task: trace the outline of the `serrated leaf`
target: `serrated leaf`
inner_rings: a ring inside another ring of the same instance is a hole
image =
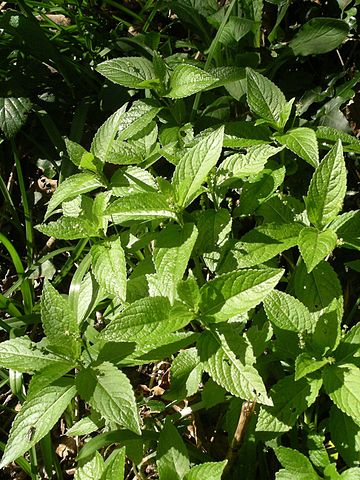
[[[344,151],[352,151],[356,153],[360,153],[360,142],[355,136],[348,134],[341,130],[334,128],[326,126],[317,126],[316,129],[316,137],[322,141],[331,142],[336,142],[339,138],[342,142]]]
[[[195,311],[197,311],[198,306],[200,301],[200,290],[195,278],[193,276],[189,276],[186,280],[180,281],[177,286],[177,293],[180,300]]]
[[[323,378],[324,380],[324,387],[326,392],[338,408],[344,413],[348,415],[360,426],[360,369],[354,365],[349,363],[350,364],[334,365],[330,366],[324,370]]]
[[[77,467],[74,477],[74,480],[87,480],[100,479],[105,469],[104,460],[99,452],[95,452],[95,454],[88,460],[85,463],[81,462],[81,465]]]
[[[269,320],[280,329],[290,331],[298,332],[313,331],[315,327],[315,322],[306,306],[300,301],[287,293],[277,290],[272,290],[263,301],[266,314]]]
[[[360,251],[360,211],[360,210],[347,212],[337,217],[331,224],[331,228],[336,230],[340,245],[349,248],[354,248]]]
[[[325,226],[334,219],[341,209],[346,191],[346,168],[343,156],[342,146],[339,140],[324,158],[314,173],[310,184],[306,201],[306,206],[309,219],[313,225],[320,229]]]
[[[234,179],[242,178],[257,174],[263,169],[268,159],[283,149],[281,147],[277,148],[267,144],[264,145],[256,145],[248,148],[247,152],[245,154],[241,153],[236,153],[227,157],[220,165],[217,172],[217,186],[222,187],[232,183]]]
[[[285,97],[279,88],[272,82],[270,80],[259,73],[249,68],[246,69],[247,87],[247,101],[252,112],[262,119],[270,123],[276,127],[282,127],[281,114],[286,105],[286,101]]]
[[[36,344],[27,337],[17,337],[0,343],[0,365],[6,368],[10,368],[19,372],[30,373],[40,370],[50,365],[59,364],[63,363],[63,359],[38,348]]]
[[[127,197],[118,199],[109,205],[106,211],[107,216],[111,217],[112,222],[119,224],[130,221],[146,221],[169,218],[176,219],[176,215],[172,208],[169,204],[166,197],[159,193],[146,192],[148,193],[133,194]]]
[[[228,461],[226,460],[219,462],[209,462],[198,465],[192,467],[190,471],[185,475],[184,480],[221,480],[224,469]]]
[[[79,354],[79,328],[75,314],[70,307],[68,301],[62,297],[50,283],[51,282],[45,281],[41,299],[41,315],[44,331],[50,346],[56,352],[75,359]]]
[[[127,341],[133,341],[139,343],[146,343],[173,332],[187,325],[193,318],[193,314],[182,304],[178,303],[171,307],[169,299],[165,297],[146,297],[134,302],[123,310],[102,332],[101,337],[109,341],[114,341],[118,342]]]
[[[124,168],[120,168],[115,172],[110,181],[112,194],[118,197],[124,197],[130,194],[146,192],[153,192],[157,190],[157,185],[155,180],[151,173],[143,169],[136,166],[131,166]]]
[[[175,169],[172,181],[176,194],[177,202],[179,206],[184,208],[190,204],[199,194],[199,190],[211,169],[215,166],[220,156],[223,144],[224,128],[222,127],[214,131],[201,137],[193,147],[184,150],[184,154]]]
[[[180,64],[175,66],[174,70],[171,75],[170,82],[170,91],[166,96],[176,99],[186,97],[206,89],[216,83],[218,79],[216,77],[205,71],[192,65],[184,64]]]
[[[84,154],[89,153],[86,149],[79,144],[65,137],[64,139],[68,156],[72,163],[75,165],[79,167]]]
[[[66,431],[66,436],[78,436],[87,435],[101,428],[104,422],[100,420],[95,422],[90,415],[82,418]]]
[[[360,334],[360,324],[359,322],[351,328],[346,334],[341,341],[335,353],[336,358],[339,363],[345,363],[352,362],[356,356],[359,356]]]
[[[255,125],[255,122],[247,121],[236,121],[225,123],[224,143],[224,147],[236,148],[246,148],[258,145],[269,143],[270,135],[270,130],[265,125]]]
[[[244,270],[236,271],[221,275],[206,283],[200,290],[201,295],[200,310],[203,319],[208,322],[223,322],[236,315],[244,313],[259,304],[276,285],[283,275],[283,270],[275,269],[263,269],[259,270],[245,269]]]
[[[155,267],[156,273],[147,276],[151,296],[156,295],[167,296],[172,304],[174,303],[177,285],[182,278],[187,267],[198,233],[197,228],[192,224],[188,223],[183,226],[169,225],[156,237],[153,255],[153,262]]]
[[[326,256],[330,254],[335,247],[337,242],[337,235],[333,230],[329,229],[323,231],[319,231],[315,228],[309,227],[304,227],[301,231],[299,237],[299,249],[307,268],[309,274]]]
[[[28,114],[32,106],[30,99],[25,97],[0,97],[0,128],[4,133],[7,138],[11,138],[15,135],[25,122]]]
[[[97,71],[113,82],[129,88],[148,88],[151,86],[151,82],[156,78],[152,63],[147,59],[140,57],[126,57],[122,58],[113,59],[100,63],[96,68]]]
[[[294,380],[294,376],[286,376],[280,380],[271,388],[270,392],[274,406],[262,406],[259,415],[256,427],[256,431],[270,438],[276,437],[281,433],[289,431],[293,426],[298,418],[316,399],[322,385],[322,379],[315,377],[303,378],[297,381]]]
[[[293,283],[294,293],[299,300],[312,312],[319,311],[327,307],[335,298],[337,302],[338,317],[341,318],[343,313],[343,304],[342,289],[338,278],[333,268],[329,263],[322,261],[308,275],[304,262],[298,263],[292,279]]]
[[[282,252],[298,244],[298,237],[303,227],[300,223],[294,222],[290,224],[266,224],[251,230],[244,235],[239,242],[236,242],[234,246],[228,254],[225,262],[230,263],[230,258],[234,258],[234,267],[240,268],[256,266],[267,261]]]
[[[61,216],[58,220],[45,224],[37,225],[35,228],[40,232],[50,237],[52,236],[57,239],[66,240],[70,240],[93,237],[98,235],[99,227],[90,222],[88,219],[81,217],[69,217]]]
[[[359,465],[360,439],[360,427],[354,422],[352,418],[342,412],[333,405],[330,410],[329,423],[329,427],[331,435],[331,440],[335,445],[341,456],[349,467]]]
[[[326,358],[319,360],[309,354],[305,352],[300,354],[296,359],[295,364],[295,381],[296,381],[320,369],[329,362]]]
[[[302,56],[323,54],[331,51],[340,46],[341,44],[346,38],[349,32],[349,26],[347,22],[343,20],[332,18],[322,18],[318,17],[312,19],[303,25],[295,36],[290,42],[289,45],[295,55],[300,55]]]
[[[309,128],[305,127],[300,127],[288,131],[286,134],[280,135],[279,134],[275,135],[276,140],[280,142],[281,144],[286,146],[290,150],[308,163],[315,168],[319,165],[319,152],[316,135],[315,131]]]
[[[276,473],[276,480],[294,479],[299,480],[320,480],[321,477],[318,476],[312,465],[310,461],[306,456],[299,452],[290,448],[280,446],[275,448],[275,452],[278,459],[281,464],[285,469],[280,471]]]
[[[323,309],[318,317],[315,329],[312,337],[309,343],[319,358],[332,351],[338,346],[341,334],[341,318],[338,313],[336,298],[330,305]]]
[[[69,177],[61,183],[50,199],[44,219],[45,221],[57,207],[64,201],[73,199],[79,195],[83,194],[104,186],[104,183],[98,175],[92,172],[82,172]]]
[[[91,250],[92,264],[92,270],[95,277],[100,286],[110,295],[120,299],[124,302],[126,299],[126,293],[127,279],[125,255],[119,238],[109,239],[92,246]]]
[[[272,405],[272,401],[268,396],[261,377],[253,365],[255,361],[251,346],[246,341],[243,337],[235,333],[234,328],[232,324],[224,324],[216,328],[203,332],[200,336],[197,342],[197,346],[201,361],[204,368],[215,382],[234,395],[243,399],[252,399],[256,397],[259,403],[267,405]]]
[[[104,163],[107,159],[110,154],[112,148],[121,123],[124,119],[126,115],[126,110],[127,104],[125,104],[117,110],[101,125],[94,136],[92,141],[90,150],[92,154]]]
[[[200,363],[200,359],[197,351],[195,347],[194,347],[179,352],[179,353],[172,363],[170,370],[170,389],[166,392],[165,397],[166,399],[175,400],[183,399],[195,394],[198,391],[203,369]]]
[[[163,428],[160,434],[157,452],[157,465],[159,476],[159,480],[181,480],[190,469],[190,465],[187,450],[182,439],[174,425],[167,419]]]
[[[62,379],[44,388],[39,394],[24,402],[12,425],[6,447],[0,465],[0,469],[15,460],[37,443],[50,431],[62,414],[76,393],[76,387],[66,380]]]
[[[124,446],[113,451],[106,460],[105,465],[105,471],[100,480],[124,480],[125,468],[125,459],[126,447]]]
[[[133,137],[150,124],[153,119],[162,108],[153,103],[148,100],[138,100],[133,103],[131,107],[126,113],[122,119],[118,129],[118,133],[117,140],[122,141],[127,140]]]
[[[131,384],[126,375],[109,362],[105,362],[96,366],[82,369],[76,377],[76,385],[81,396],[87,402],[107,420],[122,426],[140,435],[141,431],[135,397]]]

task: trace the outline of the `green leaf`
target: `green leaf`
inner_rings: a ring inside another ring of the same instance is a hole
[[[100,286],[111,296],[118,298],[124,302],[126,299],[126,284],[127,280],[125,255],[119,238],[115,238],[113,239],[108,239],[102,242],[92,246],[91,250],[92,264],[92,270],[95,277]]]
[[[299,237],[299,249],[307,268],[309,274],[324,258],[330,254],[335,247],[337,242],[337,235],[333,230],[329,229],[323,231],[319,231],[315,228],[310,227],[306,227],[301,230]]]
[[[112,452],[106,460],[105,465],[105,471],[100,480],[124,480],[125,468],[125,458],[126,446],[116,449]]]
[[[183,98],[204,90],[211,86],[217,82],[217,78],[209,73],[192,65],[182,64],[178,64],[174,69],[171,75],[170,84],[170,91],[166,96],[176,99]]]
[[[316,135],[315,131],[309,128],[304,127],[300,127],[288,131],[286,134],[278,135],[280,134],[275,135],[276,140],[293,152],[308,163],[315,168],[319,165],[319,152]]]
[[[360,473],[358,465],[357,467],[351,468],[348,469],[342,472],[341,477],[342,480],[360,480]]]
[[[88,219],[81,217],[69,217],[61,216],[58,220],[45,224],[37,225],[35,228],[40,232],[50,237],[54,237],[57,239],[66,240],[70,240],[93,237],[98,235],[99,227],[90,222]]]
[[[200,300],[200,290],[195,278],[193,276],[189,276],[186,280],[180,281],[177,286],[177,292],[179,299],[183,302],[189,307],[195,311],[197,311]]]
[[[290,448],[280,446],[275,448],[275,452],[278,459],[281,464],[285,469],[280,471],[276,473],[276,480],[288,480],[292,479],[301,480],[320,480],[321,477],[318,476],[312,465],[310,461],[306,456],[299,452]]]
[[[253,267],[265,262],[282,252],[298,244],[298,237],[303,227],[300,223],[293,222],[288,224],[266,224],[251,230],[244,235],[239,242],[236,242],[233,248],[228,254],[224,264],[229,266],[230,258],[233,258],[235,262],[233,268]]]
[[[72,163],[77,166],[79,167],[81,162],[84,155],[89,153],[86,149],[77,143],[65,137],[64,139],[68,156]]]
[[[92,416],[87,416],[82,418],[66,431],[66,436],[81,436],[90,434],[97,430],[102,426],[104,422],[100,418],[100,414],[96,422],[92,417],[95,417],[95,415]]]
[[[246,154],[240,153],[236,153],[227,157],[220,165],[217,172],[217,186],[222,187],[232,183],[234,179],[242,178],[257,174],[263,169],[268,159],[283,149],[282,147],[278,148],[266,144],[264,145],[256,145],[249,148],[248,149]]]
[[[328,142],[336,142],[339,138],[342,142],[344,151],[351,151],[356,153],[360,153],[360,142],[355,136],[347,134],[343,131],[333,128],[326,126],[317,126],[316,129],[316,134],[317,138],[321,141]]]
[[[320,229],[332,221],[341,210],[346,190],[346,168],[343,156],[342,146],[340,140],[337,143],[324,158],[312,177],[306,200],[306,205],[309,219],[313,225]]]
[[[62,297],[47,280],[44,284],[41,300],[41,315],[44,331],[50,346],[56,352],[75,359],[79,354],[79,328],[75,314],[70,307],[68,301]]]
[[[76,387],[66,380],[62,379],[44,388],[35,396],[24,402],[12,425],[6,447],[0,465],[0,469],[18,458],[42,439],[52,428],[58,420],[76,393]]]
[[[0,128],[8,139],[14,136],[26,121],[28,113],[32,106],[32,104],[29,98],[21,97],[0,97]]]
[[[111,183],[111,193],[118,197],[124,197],[130,194],[148,192],[155,192],[157,189],[157,184],[152,174],[146,170],[143,169],[136,166],[130,166],[125,168],[119,168],[111,178],[110,185]]]
[[[180,400],[193,395],[198,391],[203,369],[198,354],[197,349],[194,347],[179,352],[179,353],[172,363],[170,370],[170,389],[166,393],[165,398],[171,400]]]
[[[159,193],[146,192],[148,193],[142,193],[130,195],[116,200],[110,204],[106,211],[106,215],[110,217],[113,222],[119,224],[130,221],[145,221],[166,219],[167,218],[176,219],[176,215],[172,208],[169,204],[166,197]]]
[[[194,146],[185,150],[183,155],[175,170],[172,180],[173,185],[176,193],[177,203],[180,207],[184,208],[190,204],[199,194],[199,190],[211,169],[215,166],[220,156],[223,144],[224,128],[222,127],[214,131],[201,137]]]
[[[6,368],[10,368],[19,372],[30,373],[40,370],[50,365],[63,363],[63,359],[61,358],[43,351],[37,347],[36,343],[32,342],[28,337],[17,337],[0,343],[0,365]]]
[[[127,104],[125,104],[116,111],[100,126],[95,135],[92,141],[90,151],[96,158],[100,159],[103,163],[107,161],[108,157],[110,154],[121,124],[123,122],[126,115],[126,110]]]
[[[289,44],[290,47],[293,51],[294,55],[298,55],[302,56],[324,54],[339,47],[346,38],[349,32],[349,24],[345,21],[333,18],[322,18],[318,17],[312,19],[303,25]]]
[[[181,480],[190,469],[190,465],[187,450],[182,439],[174,425],[171,423],[170,419],[166,419],[165,425],[160,434],[157,452],[157,467],[159,476],[159,480]]]
[[[169,225],[159,233],[155,241],[155,245],[153,253],[153,262],[155,267],[156,273],[147,276],[151,296],[157,295],[166,296],[169,298],[171,304],[173,304],[175,299],[177,285],[182,278],[187,267],[198,233],[197,228],[192,224],[188,223],[183,226]]]
[[[117,140],[122,141],[127,140],[133,137],[144,129],[150,124],[152,120],[162,108],[153,103],[148,100],[136,100],[132,105],[130,109],[124,115],[119,126]]]
[[[256,431],[260,433],[267,438],[272,438],[277,436],[281,433],[289,431],[294,425],[299,416],[316,400],[322,385],[322,380],[316,377],[301,378],[300,380],[295,381],[293,375],[284,377],[280,380],[271,388],[270,392],[274,406],[262,406],[259,415],[256,427]]]
[[[311,332],[315,329],[314,320],[309,311],[303,303],[287,293],[277,290],[272,290],[264,300],[264,306],[267,317],[274,325],[283,330],[292,331],[301,333],[306,331]]]
[[[234,395],[243,399],[252,399],[256,397],[259,403],[267,405],[272,405],[272,401],[268,396],[261,377],[253,365],[255,358],[249,343],[235,331],[233,324],[223,324],[202,333],[198,339],[197,346],[201,361],[204,368],[215,382]]]
[[[102,364],[80,370],[76,378],[76,385],[82,398],[87,402],[107,420],[122,426],[140,435],[141,433],[139,417],[136,404],[135,397],[131,384],[126,375],[109,362],[104,362]]]
[[[219,276],[205,284],[200,290],[201,296],[200,309],[202,317],[206,322],[223,322],[234,316],[245,313],[260,303],[277,284],[283,275],[283,270],[263,268],[265,269],[254,270],[250,269],[231,272]]]
[[[335,353],[336,360],[341,363],[348,363],[353,361],[355,357],[359,356],[360,334],[360,324],[359,322],[351,328],[342,339]]]
[[[253,29],[254,25],[253,21],[246,18],[241,18],[234,16],[230,16],[229,19],[221,33],[219,40],[223,45],[230,45],[233,43],[237,42]]]
[[[360,210],[347,212],[337,217],[331,224],[331,228],[336,230],[340,245],[349,248],[354,248],[360,251],[360,211]]]
[[[350,363],[349,364],[333,365],[326,368],[323,375],[325,391],[338,408],[344,413],[352,418],[354,422],[360,425],[360,369]]]
[[[219,462],[209,462],[198,465],[192,467],[190,471],[185,475],[184,480],[221,480],[224,469],[228,461],[226,460]]]
[[[77,468],[74,476],[74,480],[87,480],[100,479],[105,470],[105,466],[103,458],[99,452],[95,452],[92,458],[91,458],[84,463],[81,461],[81,465]]]
[[[139,343],[147,343],[160,337],[173,332],[187,325],[193,318],[193,314],[183,304],[177,303],[172,308],[167,297],[146,297],[134,302],[123,310],[102,332],[101,337],[109,341],[114,341],[118,342],[127,341],[133,341]]]
[[[96,70],[108,79],[125,87],[132,88],[150,88],[152,84],[151,81],[156,78],[152,63],[147,59],[139,57],[125,57],[123,58],[112,59],[99,64],[96,68]]]
[[[278,128],[282,128],[288,119],[281,119],[283,112],[287,105],[285,97],[279,88],[272,82],[270,80],[259,73],[249,68],[246,69],[247,87],[247,101],[252,112],[262,119]]]
[[[224,147],[236,148],[246,148],[263,144],[268,144],[270,140],[270,130],[265,125],[257,125],[253,122],[249,121],[235,121],[231,122],[225,123]]]
[[[343,313],[343,301],[341,284],[335,272],[329,263],[322,261],[308,275],[304,262],[298,263],[292,279],[292,284],[295,296],[312,312],[318,311],[323,309],[330,305],[335,298],[337,302],[338,317],[341,318]]]
[[[48,205],[44,220],[46,220],[51,214],[62,202],[73,199],[79,195],[83,194],[104,186],[103,182],[99,176],[92,172],[81,172],[83,173],[76,174],[69,177],[61,183],[51,198]]]
[[[331,440],[335,445],[341,456],[349,467],[359,465],[360,437],[360,427],[354,422],[352,418],[342,412],[333,405],[330,410],[329,423],[329,427],[331,435]]]
[[[335,298],[334,301],[321,311],[321,313],[317,321],[315,329],[312,337],[310,343],[311,346],[319,358],[329,352],[335,350],[339,343],[341,334],[341,318],[338,314],[337,303]]]
[[[326,358],[318,360],[313,356],[306,352],[301,354],[296,358],[295,365],[295,381],[299,380],[304,377],[320,369],[329,362]]]

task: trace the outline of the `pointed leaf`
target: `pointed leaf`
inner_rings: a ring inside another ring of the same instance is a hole
[[[170,370],[170,389],[166,393],[166,399],[180,400],[195,394],[198,391],[201,380],[203,369],[198,354],[197,349],[194,347],[179,352],[179,353],[172,363]]]
[[[314,228],[310,227],[304,227],[300,233],[299,238],[299,249],[307,268],[309,274],[326,256],[330,254],[335,247],[337,242],[337,235],[333,230],[329,229],[321,232]]]
[[[179,206],[184,208],[192,202],[199,193],[199,189],[205,181],[207,176],[210,171],[216,164],[220,156],[223,144],[224,128],[222,127],[204,136],[203,135],[193,147],[186,149],[180,161],[176,167],[173,177],[172,182],[176,192],[177,202]]]
[[[61,216],[58,220],[45,224],[37,225],[35,228],[40,232],[50,237],[52,236],[57,239],[70,240],[93,237],[98,236],[99,226],[94,224],[84,217],[69,217]]]
[[[247,99],[250,109],[260,118],[267,121],[277,127],[281,126],[281,114],[286,105],[286,101],[285,97],[279,88],[267,78],[255,71],[249,68],[246,69],[247,85]]]
[[[77,196],[104,186],[103,182],[97,174],[88,171],[82,173],[76,174],[69,177],[61,183],[50,199],[44,220],[46,220],[51,214],[62,202],[73,199]]]
[[[346,168],[343,156],[342,146],[339,140],[336,145],[329,152],[322,161],[312,177],[306,201],[306,205],[309,219],[313,225],[321,229],[334,219],[341,210],[346,190]]]
[[[118,131],[118,135],[117,140],[122,141],[127,140],[133,137],[140,132],[149,125],[152,120],[157,114],[161,109],[156,104],[152,103],[148,100],[136,100],[132,105],[121,120]]]
[[[49,432],[58,420],[76,393],[76,387],[64,379],[62,379],[46,387],[38,393],[39,394],[24,402],[20,411],[17,415],[11,428],[7,444],[0,465],[0,469],[15,460],[37,443]]]
[[[84,463],[81,462],[81,465],[77,468],[75,473],[74,480],[88,480],[99,479],[101,478],[105,468],[104,460],[99,452],[95,452],[92,458],[91,458]]]
[[[314,376],[295,381],[293,376],[286,376],[275,384],[270,391],[274,406],[262,406],[259,415],[256,427],[256,431],[268,438],[273,438],[279,435],[280,433],[289,431],[293,426],[298,418],[308,407],[314,403],[319,393],[322,384],[322,380]]]
[[[340,46],[341,44],[346,38],[349,32],[349,26],[347,22],[343,20],[332,18],[319,18],[321,17],[312,19],[303,25],[295,36],[291,41],[289,45],[295,55],[300,55],[302,56],[323,54],[331,51]]]
[[[233,324],[223,324],[216,328],[203,332],[198,339],[197,346],[201,361],[205,369],[214,381],[234,395],[243,399],[252,399],[256,397],[259,403],[267,405],[272,405],[272,401],[267,395],[266,390],[261,377],[257,371],[253,366],[255,359],[251,347],[244,338],[234,332]]]
[[[159,476],[159,480],[181,480],[190,469],[190,465],[187,450],[182,439],[174,425],[167,418],[163,429],[160,434],[157,452],[157,464]]]
[[[105,471],[100,480],[124,480],[125,468],[125,458],[126,446],[118,448],[112,452],[106,460],[105,465]]]
[[[10,368],[19,372],[30,373],[40,370],[50,365],[59,364],[63,363],[63,359],[42,350],[38,348],[36,344],[31,341],[28,337],[19,337],[0,343],[0,365],[6,368]]]
[[[316,135],[315,131],[309,128],[304,127],[300,127],[290,130],[286,134],[280,135],[279,134],[275,135],[276,140],[289,149],[312,166],[315,168],[319,165],[319,153]]]
[[[152,63],[147,59],[140,57],[125,57],[123,58],[112,59],[99,64],[96,68],[97,71],[113,82],[129,88],[149,88],[151,84],[151,80],[155,79],[155,74]]]
[[[0,128],[4,133],[7,138],[13,137],[22,126],[25,122],[28,114],[32,106],[31,102],[29,98],[21,97],[0,97]]]
[[[181,64],[176,66],[171,75],[170,84],[170,91],[166,96],[173,98],[181,98],[186,97],[198,92],[202,91],[216,83],[218,78],[205,71],[192,65]]]
[[[119,238],[115,239],[109,239],[95,245],[91,248],[92,266],[92,270],[95,277],[100,286],[110,295],[120,299],[124,302],[126,299],[126,264],[124,252]]]
[[[197,228],[192,224],[188,223],[182,227],[175,225],[168,225],[159,235],[156,239],[153,255],[153,260],[156,272],[157,273],[147,276],[150,286],[150,291],[151,295],[158,295],[167,296],[172,304],[174,303],[177,285],[182,278],[187,267],[198,233]],[[152,294],[151,290],[155,291]]]
[[[101,333],[101,337],[109,341],[123,342],[124,341],[134,341],[140,343],[149,343],[152,339],[156,339],[169,333],[171,333],[188,324],[193,318],[193,314],[182,304],[175,304],[172,308],[167,297],[146,297],[134,302],[123,310],[123,312],[113,320],[110,323]]]
[[[349,467],[359,465],[360,437],[360,427],[353,420],[353,419],[334,406],[332,406],[330,410],[329,423],[329,427],[331,435],[331,440],[335,445],[337,449]]]
[[[274,290],[268,294],[264,301],[264,306],[266,314],[269,320],[280,329],[297,332],[313,331],[315,327],[315,322],[306,306],[297,299],[286,293],[278,290]]]
[[[302,353],[296,358],[295,367],[295,381],[296,381],[318,370],[328,363],[328,359],[324,358],[325,359],[318,360],[314,357],[307,353]]]
[[[352,364],[343,364],[341,365],[333,365],[325,369],[323,377],[325,390],[337,407],[344,413],[348,415],[360,426],[360,369]]]
[[[321,477],[318,476],[310,461],[306,456],[299,452],[290,448],[280,446],[275,449],[276,456],[281,464],[286,470],[280,470],[276,475],[276,480],[283,480],[292,478],[298,480],[320,480]]]
[[[99,365],[81,370],[77,376],[76,383],[80,395],[86,401],[107,420],[120,425],[140,435],[141,433],[139,418],[135,397],[131,384],[126,375],[109,362],[105,362]]]
[[[122,223],[135,220],[140,221],[146,221],[169,218],[176,219],[176,215],[170,206],[165,196],[164,196],[159,193],[146,192],[148,193],[143,193],[130,195],[124,198],[117,199],[107,207],[106,214],[111,218],[114,223]]]
[[[200,291],[201,295],[200,310],[205,321],[210,322],[223,322],[232,317],[246,312],[260,303],[277,284],[283,275],[283,270],[266,268],[257,270],[247,269],[232,272],[221,275],[210,281],[203,286]]]

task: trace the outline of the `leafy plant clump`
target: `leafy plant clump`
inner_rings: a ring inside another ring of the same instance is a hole
[[[34,304],[27,276],[21,286],[25,316],[10,298],[1,296],[2,307],[11,317],[8,339],[0,343],[0,365],[9,370],[12,390],[23,403],[11,426],[0,468],[14,462],[36,479],[40,444],[46,476],[63,479],[60,465],[52,450],[50,433],[56,431],[68,451],[73,442],[78,450],[75,479],[117,479],[204,480],[253,478],[349,480],[359,478],[360,415],[358,290],[352,281],[359,273],[360,213],[353,204],[348,171],[353,171],[360,142],[329,120],[321,122],[306,117],[305,105],[288,96],[257,67],[218,64],[222,47],[230,48],[240,27],[231,15],[235,0],[211,23],[217,27],[205,65],[180,56],[164,57],[155,48],[149,56],[124,56],[99,63],[95,69],[106,79],[130,91],[132,96],[98,128],[87,148],[65,137],[66,155],[74,172],[65,177],[48,201],[43,221],[36,226],[37,236],[58,239],[73,256],[53,280],[45,280],[39,302]],[[284,49],[283,59],[326,53],[340,46],[351,28],[344,20],[316,18],[305,24],[289,43],[292,53]],[[255,11],[247,29],[257,47],[259,31]],[[2,234],[1,238],[21,276],[25,274],[16,254]],[[25,391],[22,373],[30,381]],[[30,464],[22,456],[30,451]],[[339,103],[334,108],[339,121]]]

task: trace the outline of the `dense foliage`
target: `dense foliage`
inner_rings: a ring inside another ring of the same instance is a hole
[[[0,16],[1,46],[0,138],[2,211],[0,218],[1,268],[3,272],[0,329],[2,478],[33,478],[202,480],[243,479],[359,479],[360,424],[359,325],[358,321],[360,225],[358,188],[360,141],[355,137],[359,130],[358,12],[360,1],[305,2],[249,0],[116,1],[22,1],[4,6]]]

